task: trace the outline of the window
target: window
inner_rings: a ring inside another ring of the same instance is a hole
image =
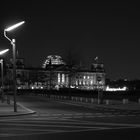
[[[65,81],[65,74],[62,74],[62,83],[66,82]]]
[[[76,85],[78,85],[78,81],[76,81]]]
[[[83,85],[85,85],[85,81],[83,81]]]
[[[58,73],[58,83],[60,83],[60,73]]]

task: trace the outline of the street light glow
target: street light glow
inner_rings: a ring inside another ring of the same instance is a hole
[[[10,31],[20,26],[25,23],[25,21],[21,21],[23,22],[20,22],[9,27],[4,30],[6,31]]]
[[[13,90],[14,94],[14,112],[17,112],[16,94],[17,94],[16,91],[17,93],[16,89],[17,91],[16,87],[17,89],[16,84],[16,50],[15,39],[10,39],[6,34],[6,32],[13,30],[18,27],[25,23],[25,21],[21,21],[23,22],[20,22],[9,27],[5,29],[4,30],[4,35],[11,43],[13,50],[13,88],[14,92]]]
[[[0,55],[2,55],[8,51],[9,51],[9,49],[5,49],[5,50],[0,51]]]
[[[0,59],[1,67],[1,98],[3,103],[4,101],[4,91],[3,90],[4,86],[4,82],[3,69],[3,59]],[[5,49],[5,50],[0,51],[0,55],[2,55],[8,51],[9,51],[9,49]]]

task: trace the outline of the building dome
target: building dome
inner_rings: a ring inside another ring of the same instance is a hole
[[[62,58],[61,56],[55,55],[50,55],[48,56],[47,57],[47,58],[43,63],[42,67],[45,68],[46,68],[47,65],[65,65],[65,63]]]

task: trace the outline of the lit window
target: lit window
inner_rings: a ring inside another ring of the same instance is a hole
[[[60,73],[58,73],[58,83],[60,83]]]
[[[86,77],[87,76],[82,77],[85,79]]]
[[[62,83],[66,82],[65,81],[65,76],[66,75],[62,74]]]
[[[85,81],[83,81],[83,85],[85,85]]]

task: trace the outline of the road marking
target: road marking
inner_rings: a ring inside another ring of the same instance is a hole
[[[85,113],[76,113],[73,115],[83,115]]]
[[[54,121],[50,122],[49,120],[45,121],[46,124],[52,123],[50,124],[57,124],[55,123],[60,124],[65,124],[78,125],[87,125],[87,124],[87,122],[80,121],[76,121],[71,119],[70,120],[60,121]],[[8,123],[12,123],[10,124],[15,123],[19,123],[17,124],[22,123],[30,125],[28,124],[32,123],[36,123],[39,124],[37,123],[43,123],[44,125],[44,121],[42,122],[43,121],[40,122],[40,119],[39,121],[33,120],[28,120],[31,122],[23,121],[22,120],[17,122],[16,120],[14,121],[8,121],[1,123],[3,124]],[[88,124],[89,125],[94,125],[92,124]]]
[[[130,116],[136,116],[138,115],[132,114],[127,115]]]
[[[73,132],[80,132],[91,131],[95,131],[108,129],[110,128],[95,128],[97,129],[93,129],[79,130],[70,130],[64,131],[66,130],[61,131],[57,130],[59,131],[44,132],[35,133],[25,134],[26,133],[20,134],[12,134],[14,133],[10,134],[4,133],[1,135],[0,133],[0,137],[5,137],[18,136],[23,136],[27,135],[25,136],[35,135],[48,134],[53,134],[60,133]]]
[[[82,128],[80,129],[87,128],[97,128],[99,127],[91,126],[85,126],[81,125],[83,126],[79,125],[80,126],[76,125],[72,125],[68,124],[69,125],[64,125],[60,124],[62,125],[50,124],[13,124],[7,123],[9,124],[4,124],[4,126],[20,126],[29,127],[27,126],[32,127],[53,127],[57,128],[55,127],[60,128]],[[7,128],[5,129],[9,129],[11,128]],[[24,128],[27,129],[29,128]]]
[[[68,113],[70,114],[56,114],[52,115],[51,113],[51,115],[45,114],[42,116],[43,115],[39,116],[35,116],[30,118],[4,118],[0,120],[0,122],[6,121],[9,120],[7,121],[18,120],[16,121],[21,120],[27,120],[27,121],[31,119],[38,120],[56,120],[54,119],[58,120],[57,119],[61,120],[71,118],[89,118],[89,117],[93,118],[97,117],[96,118],[100,117],[98,118],[103,117],[123,117],[127,116],[125,117],[129,116],[127,117],[139,116],[136,114],[119,114],[115,113],[117,114],[113,113],[93,113],[93,114],[91,113],[87,114],[85,113],[81,114],[83,113],[72,114]]]
[[[62,133],[71,132],[78,132],[93,131],[107,130],[114,129],[122,129],[135,128],[135,127],[128,126],[126,127],[119,127],[115,128],[103,127],[95,127],[91,129],[81,130],[64,130],[60,131],[62,130],[58,130],[48,131],[48,130],[44,132],[32,133],[28,134],[30,133],[26,134],[25,133],[17,134],[12,134],[14,133],[10,134],[4,133],[0,134],[0,137],[4,137],[15,136],[23,136],[27,135],[25,136],[33,135],[48,134]]]
[[[119,123],[108,123],[100,122],[102,123],[98,122],[94,122],[88,121],[84,121],[85,123],[94,124],[99,125],[103,125],[116,126],[124,126],[128,127],[126,126],[131,127],[140,127],[140,124],[133,124]],[[82,122],[83,122],[83,121],[82,121]]]
[[[129,124],[107,123],[102,123],[86,121],[76,121],[76,123],[71,123],[75,120],[71,120],[73,121],[68,123],[66,122],[57,122],[60,125],[55,125],[56,122],[50,122],[50,123],[54,123],[50,125],[46,124],[50,121],[44,123],[44,125],[37,124],[33,125],[35,124],[16,124],[18,126],[25,126],[25,130],[23,127],[23,129],[21,128],[17,129],[18,132],[18,130],[21,131],[21,130],[30,131],[28,135],[27,132],[24,132],[22,131],[21,134],[9,134],[9,132],[4,133],[0,134],[0,137],[7,137],[14,136],[31,135],[44,134],[57,133],[74,132],[92,131],[96,131],[114,129],[120,129],[135,128],[140,127],[140,124]],[[50,127],[55,128],[57,127],[61,129],[58,130],[50,129],[50,128],[45,130],[44,127],[48,127],[46,126]],[[59,130],[64,128],[71,129],[79,129],[77,130]],[[29,123],[25,121],[27,120],[22,120],[24,121],[18,121],[17,123],[21,123],[19,122],[25,123]],[[33,126],[33,129],[27,128],[26,126]],[[13,130],[13,128],[8,128],[8,127],[4,129],[11,131],[10,130],[10,129]],[[31,131],[41,131],[39,132],[31,133]],[[43,128],[41,129],[35,128],[39,126]],[[10,121],[12,122],[10,123],[14,123],[14,121]],[[5,126],[9,125],[9,124],[5,124]],[[15,126],[15,124],[11,124],[13,126]],[[80,126],[75,126],[75,125],[79,125]],[[85,125],[89,125],[90,126],[85,126]],[[65,123],[66,125],[66,126],[64,125]],[[34,123],[36,122],[35,120]],[[99,126],[94,126],[97,125]],[[16,119],[15,121],[16,123]],[[69,121],[71,121],[70,119]],[[8,121],[7,123],[9,123]],[[38,122],[39,124],[39,121]],[[102,125],[104,126],[101,126]],[[81,130],[82,129],[84,130]]]
[[[120,114],[116,116],[122,116],[120,117],[124,116],[128,116],[124,114]]]
[[[35,116],[31,118],[5,118],[0,120],[0,122],[7,121],[18,120],[16,121],[20,120],[24,120],[29,121],[30,119],[39,120],[43,120],[41,121],[48,120],[64,120],[72,118],[94,118],[107,117],[105,118],[110,117],[130,117],[139,116],[135,114],[122,114],[106,113],[93,113],[93,115],[87,114],[80,115],[79,112],[76,116],[76,114],[62,114],[64,115],[57,114],[56,116],[56,114],[52,116],[53,115],[47,115],[47,116],[45,115],[41,116],[41,119],[40,116]]]
[[[31,123],[29,123],[25,121],[18,121],[18,122],[15,120],[15,121],[10,121],[5,123],[3,122],[2,124],[6,125],[7,126],[7,125],[17,125],[19,126],[22,125],[22,126],[65,126],[65,125],[60,125],[60,124],[66,124],[67,126],[70,126],[71,125],[72,126],[73,125],[74,126],[74,125],[82,125],[83,126],[83,125],[88,125],[88,127],[92,127],[93,125],[109,125],[109,126],[132,126],[132,127],[140,127],[140,124],[126,124],[126,123],[104,123],[103,121],[101,124],[100,122],[91,122],[91,121],[79,121],[79,120],[72,120],[71,118],[70,120],[65,120],[65,122],[63,121],[60,122],[58,121],[58,122],[54,122],[54,121],[51,122],[49,120],[48,121],[45,121],[45,125],[44,122],[40,122],[39,120],[38,122],[31,120]],[[43,123],[43,125],[40,125],[40,124],[31,124],[31,123]],[[19,123],[24,123],[24,124],[19,124]],[[49,125],[48,123],[51,123],[51,125]],[[56,123],[59,124],[59,125],[56,125]],[[17,124],[15,124],[15,122],[17,122]],[[8,124],[5,124],[8,123]],[[12,123],[10,124],[10,123]],[[89,126],[89,125],[91,125]],[[29,120],[30,121],[30,120]],[[14,124],[13,124],[14,123]],[[26,123],[27,123],[27,124]],[[68,125],[67,124],[68,124]],[[80,126],[81,127],[81,126]],[[84,127],[85,127],[85,126]]]

